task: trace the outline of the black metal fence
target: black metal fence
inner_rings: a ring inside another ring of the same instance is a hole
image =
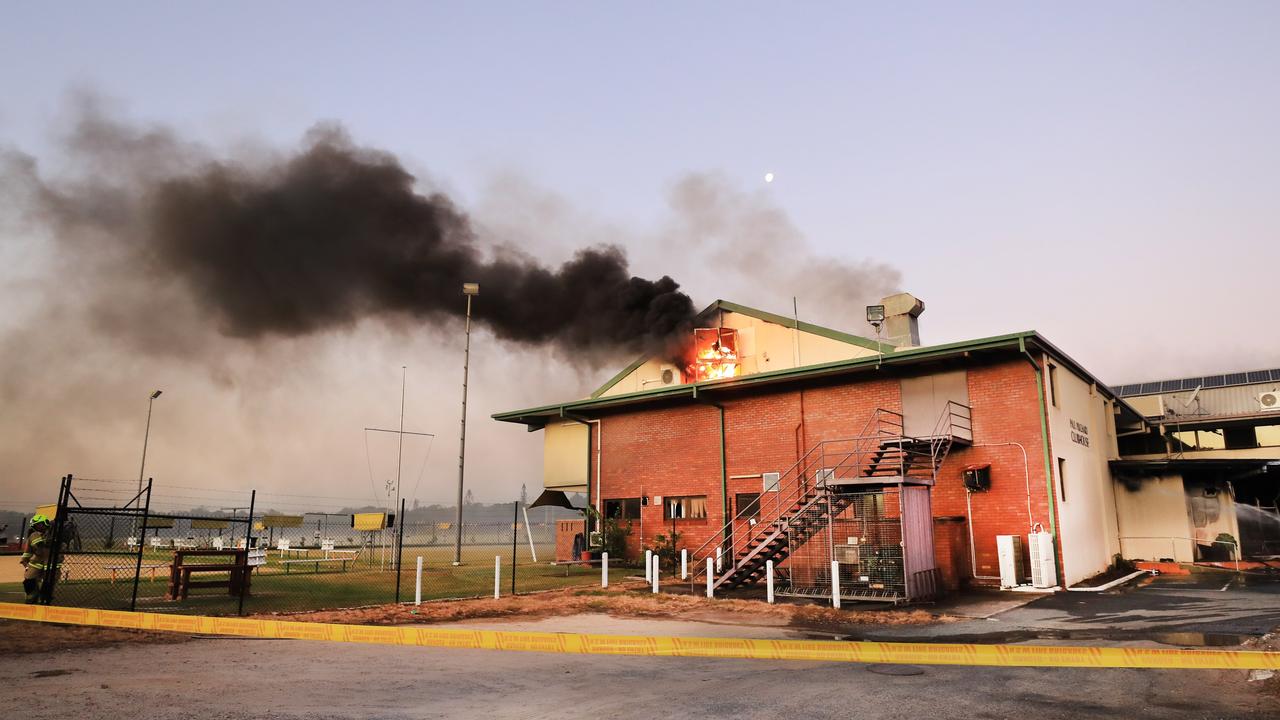
[[[252,614],[348,608],[403,602],[502,595],[600,583],[600,570],[578,564],[555,564],[555,521],[533,522],[519,502],[512,502],[509,521],[467,521],[465,512],[460,534],[456,523],[417,519],[401,505],[399,513],[351,513],[320,499],[180,488],[164,495],[153,482],[103,480],[62,477],[52,531],[56,540],[52,567],[42,585],[42,602],[69,606],[200,614]],[[19,590],[0,585],[0,598]],[[191,506],[197,500],[207,500],[206,506]]]

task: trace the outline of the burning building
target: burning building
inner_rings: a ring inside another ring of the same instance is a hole
[[[1024,332],[942,345],[920,346],[918,322],[925,304],[906,293],[883,300],[882,342],[720,300],[699,314],[678,357],[641,356],[587,397],[493,416],[544,433],[544,486],[549,490],[585,492],[598,515],[630,526],[629,553],[638,556],[660,534],[678,533],[695,582],[702,583],[709,559],[715,587],[730,588],[759,581],[773,560],[784,594],[841,596],[853,599],[914,600],[970,585],[1073,584],[1108,569],[1116,555],[1164,559],[1153,545],[1132,540],[1152,524],[1151,505],[1135,501],[1144,486],[1184,470],[1152,465],[1168,458],[1122,458],[1119,449],[1162,430],[1140,411],[1038,333]],[[1232,472],[1280,463],[1252,456]],[[1161,510],[1186,520],[1187,512],[1172,505]]]

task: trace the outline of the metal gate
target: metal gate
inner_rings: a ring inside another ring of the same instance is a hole
[[[902,602],[929,598],[937,593],[937,571],[934,559],[929,487],[893,485],[835,494],[833,505],[843,507],[825,529],[794,546],[781,571],[780,595],[798,597],[831,597],[837,586],[842,600]],[[833,573],[838,573],[838,583],[833,582]]]

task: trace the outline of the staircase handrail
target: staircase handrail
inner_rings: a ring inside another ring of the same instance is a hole
[[[770,514],[766,520],[764,499],[757,501],[755,514],[760,518],[756,524],[759,529],[743,540],[748,543],[781,519],[783,509],[789,507],[802,497],[825,483],[825,477],[818,476],[812,488],[807,481],[807,472],[815,455],[821,456],[825,460],[825,450],[830,445],[853,442],[855,449],[844,454],[846,459],[854,455],[858,455],[858,465],[861,466],[863,455],[868,451],[863,449],[864,440],[875,440],[870,445],[879,446],[881,438],[891,433],[895,423],[884,419],[889,416],[897,418],[896,426],[901,427],[902,414],[878,408],[864,425],[861,434],[852,438],[820,441],[791,466],[781,473],[773,487],[779,488],[769,500]],[[749,520],[753,515],[750,507],[741,510],[727,523],[697,548],[690,552],[690,560],[695,564],[690,573],[690,580],[695,581],[705,570],[705,563],[699,562],[713,555],[713,548],[726,542],[735,524]],[[797,480],[795,488],[784,496],[782,488],[785,479],[795,476]],[[844,465],[844,460],[837,464]]]

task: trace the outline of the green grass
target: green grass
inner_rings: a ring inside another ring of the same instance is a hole
[[[245,613],[287,612],[355,607],[389,603],[395,600],[396,574],[388,557],[385,564],[376,549],[372,557],[365,556],[342,572],[340,564],[322,565],[320,572],[301,564],[290,565],[288,574],[277,553],[271,551],[268,564],[254,571],[250,595],[245,600]],[[403,554],[400,601],[413,601],[416,557],[424,557],[423,600],[489,596],[493,593],[494,557],[501,557],[500,589],[503,596],[511,593],[511,545],[464,546],[461,566],[452,566],[453,547],[405,547]],[[154,582],[145,571],[138,587],[138,610],[202,614],[234,614],[240,601],[221,588],[194,588],[185,602],[167,601],[168,569],[160,568]],[[550,566],[553,548],[538,547],[539,563],[533,564],[527,544],[517,547],[516,592],[521,593],[577,586],[599,586],[601,569],[572,565]],[[127,610],[133,590],[132,571],[125,571],[114,584],[104,579],[73,579],[60,582],[55,593],[54,604]],[[22,596],[20,583],[0,584],[0,600],[21,602]],[[170,552],[145,551],[144,564],[172,561]],[[77,556],[75,563],[101,559],[100,566],[120,563],[125,557]],[[613,583],[636,571],[611,566],[610,579]],[[200,574],[201,580],[227,580],[227,574]]]

